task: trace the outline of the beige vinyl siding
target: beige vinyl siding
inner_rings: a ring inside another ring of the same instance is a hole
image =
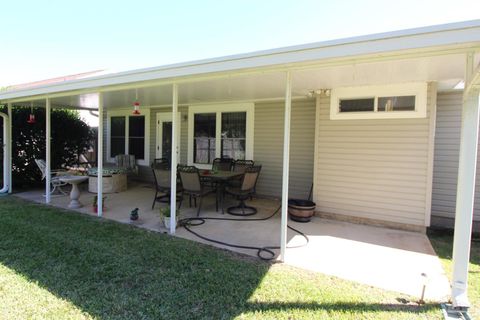
[[[454,218],[455,214],[457,181],[458,175],[459,152],[461,125],[462,103],[462,98],[463,92],[447,92],[438,94],[437,103],[437,124],[435,142],[434,173],[433,178],[432,201],[432,217]],[[477,169],[477,176],[474,211],[474,220],[480,221],[480,210],[479,206],[480,196],[479,172]],[[480,163],[478,160],[477,167]]]
[[[317,100],[317,129],[316,146],[317,150],[314,200],[317,204],[317,210],[324,213],[354,216],[359,218],[381,220],[390,222],[421,226],[428,224],[426,217],[428,202],[427,192],[428,184],[428,156],[430,121],[429,116],[434,107],[435,87],[430,84],[427,100],[427,118],[419,119],[383,119],[361,120],[330,120],[330,98],[321,96]]]
[[[254,146],[254,158],[255,162],[262,165],[262,171],[257,186],[257,194],[277,197],[281,196],[282,180],[282,170],[284,123],[284,102],[255,103]],[[291,120],[290,173],[289,198],[307,198],[313,179],[314,138],[315,124],[315,100],[303,100],[301,101],[293,101],[292,106]]]

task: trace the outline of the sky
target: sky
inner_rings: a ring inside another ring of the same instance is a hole
[[[419,0],[383,1],[372,0],[360,1],[259,0],[217,1],[212,0],[196,1],[160,1],[56,0],[42,1],[0,0],[1,23],[0,46],[0,87],[100,69],[114,72],[254,51],[375,33],[467,20],[480,19],[480,0],[432,1]]]

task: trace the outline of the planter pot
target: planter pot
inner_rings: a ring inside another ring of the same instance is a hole
[[[308,200],[294,199],[288,199],[288,212],[290,217],[293,221],[300,222],[309,222],[314,214],[315,209],[316,205],[314,202]]]

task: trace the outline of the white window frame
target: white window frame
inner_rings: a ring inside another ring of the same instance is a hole
[[[218,159],[221,155],[221,113],[232,112],[246,112],[246,143],[245,158],[249,160],[254,160],[254,156],[253,152],[254,146],[254,103],[242,103],[240,104],[228,104],[206,105],[191,105],[188,109],[188,151],[187,156],[188,164],[203,169],[207,169],[211,168],[211,164],[199,164],[193,162],[193,152],[194,116],[195,114],[204,113],[216,113],[216,132],[215,155]]]
[[[125,119],[125,153],[129,155],[129,117],[135,117],[135,115],[132,115],[132,108],[119,110],[107,111],[107,154],[106,158],[108,161],[113,163],[115,159],[111,157],[111,118],[121,116],[127,117]],[[140,165],[148,166],[150,163],[150,109],[143,108],[140,116],[145,116],[145,128],[144,151],[144,160],[136,159],[137,164]]]
[[[367,119],[390,119],[413,118],[426,118],[427,114],[427,94],[428,84],[423,83],[416,83],[396,84],[372,86],[343,87],[331,89],[330,112],[330,120],[336,120]],[[378,111],[378,99],[384,97],[390,97],[393,96],[415,96],[415,111]],[[345,99],[368,99],[374,98],[374,111],[346,112],[340,112],[340,100]]]

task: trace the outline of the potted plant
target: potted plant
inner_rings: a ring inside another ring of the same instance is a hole
[[[160,217],[164,224],[165,228],[169,229],[170,227],[171,212],[170,207],[168,204],[166,207],[162,207],[159,209],[160,215]],[[178,224],[178,216],[179,210],[177,210],[176,221]]]
[[[93,205],[93,210],[96,214],[98,211],[98,196],[96,195],[94,196]],[[102,208],[104,212],[105,209],[105,202],[106,196],[105,196],[103,197],[102,198]]]

